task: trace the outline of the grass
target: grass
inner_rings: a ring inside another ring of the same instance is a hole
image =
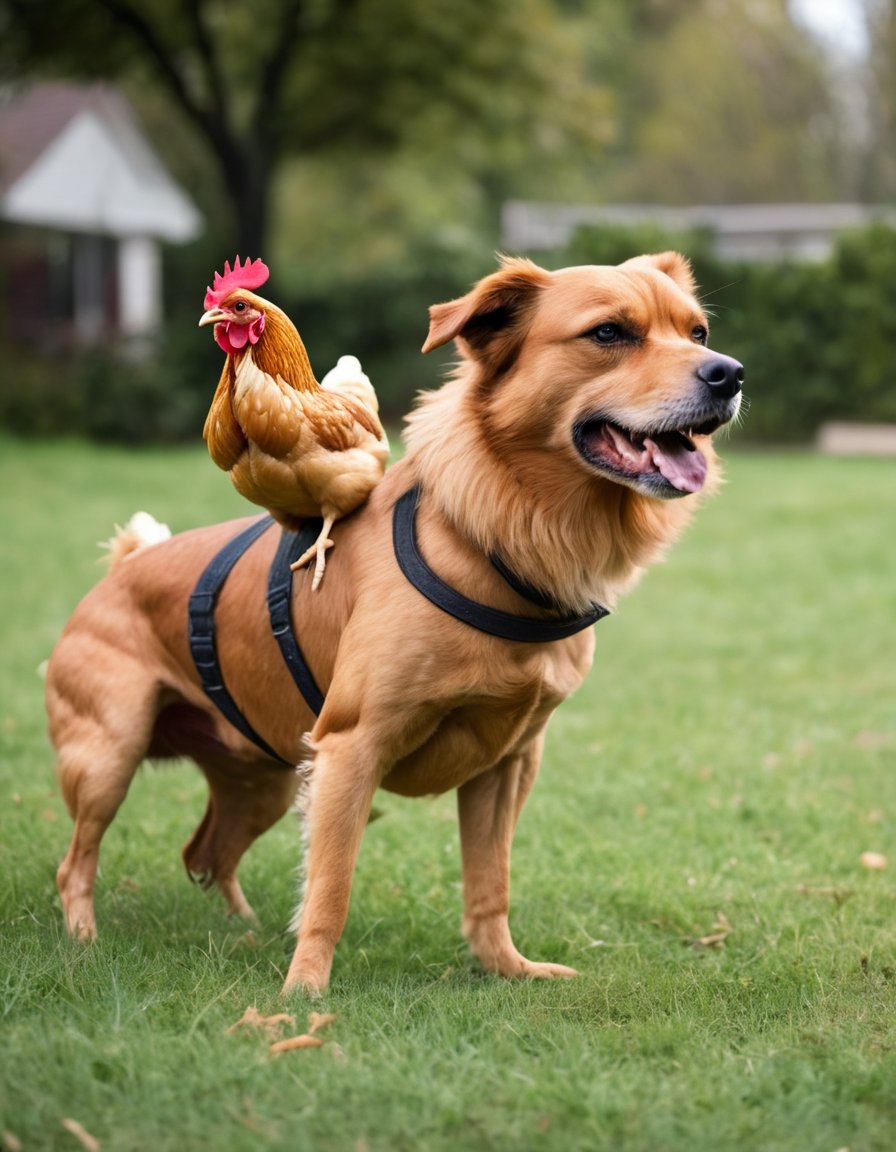
[[[782,454],[732,455],[727,486],[665,563],[599,628],[596,669],[552,722],[543,771],[515,840],[513,924],[522,951],[579,967],[576,982],[510,983],[481,974],[460,944],[457,834],[451,796],[428,801],[377,800],[386,813],[366,834],[349,921],[324,1006],[293,1002],[300,1027],[310,1007],[336,1013],[322,1048],[270,1058],[264,1035],[227,1030],[249,1004],[274,1013],[291,943],[282,930],[292,910],[298,834],[291,820],[283,821],[246,856],[242,881],[264,925],[253,935],[225,917],[220,903],[186,882],[177,852],[202,812],[205,786],[189,765],[141,772],[105,843],[97,902],[101,939],[85,949],[64,938],[53,877],[71,828],[56,790],[36,671],[77,599],[97,578],[94,543],[140,506],[178,528],[242,512],[242,504],[199,449],[143,452],[0,441],[1,575],[4,627],[0,690],[0,1126],[28,1149],[77,1149],[80,1143],[60,1122],[73,1117],[108,1150],[276,1149],[363,1152],[465,1149],[625,1150],[890,1150],[896,1118],[896,837],[896,744],[891,463]],[[866,849],[889,854],[889,872],[860,866]]]

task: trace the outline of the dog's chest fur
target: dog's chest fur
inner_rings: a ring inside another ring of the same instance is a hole
[[[500,679],[481,674],[472,678],[467,688],[444,700],[434,701],[417,715],[417,723],[405,733],[414,748],[399,757],[383,781],[385,789],[409,796],[441,793],[458,787],[472,777],[513,756],[544,728],[553,710],[578,687],[590,667],[594,643],[592,631],[527,652],[510,676],[505,666]]]

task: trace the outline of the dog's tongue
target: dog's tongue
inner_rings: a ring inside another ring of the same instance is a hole
[[[645,438],[644,442],[645,448],[654,466],[670,484],[680,491],[687,493],[699,492],[705,482],[707,467],[705,457],[688,439],[676,433],[658,435],[655,439]]]

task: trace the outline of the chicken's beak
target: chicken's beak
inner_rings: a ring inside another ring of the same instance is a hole
[[[220,322],[224,322],[231,319],[228,313],[223,309],[218,307],[214,307],[206,311],[202,316],[197,326],[201,327]]]

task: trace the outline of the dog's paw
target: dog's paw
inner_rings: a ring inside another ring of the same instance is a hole
[[[301,991],[311,997],[320,997],[328,987],[335,945],[329,943],[319,937],[313,937],[308,940],[300,940],[292,958],[281,993],[282,998]]]
[[[576,969],[560,964],[544,962],[531,962],[520,956],[522,963],[521,969],[511,974],[513,975],[537,979],[551,979],[555,978],[570,979],[580,975]]]
[[[290,974],[286,979],[280,993],[281,999],[303,994],[313,1000],[321,999],[328,987],[328,979],[324,979],[322,983],[318,979],[311,977],[294,977]]]
[[[470,916],[463,918],[462,931],[468,942],[473,953],[485,969],[507,978],[520,977],[538,979],[565,978],[569,979],[579,975],[575,969],[561,964],[530,961],[517,950],[512,941],[506,915],[504,913],[477,917]]]

